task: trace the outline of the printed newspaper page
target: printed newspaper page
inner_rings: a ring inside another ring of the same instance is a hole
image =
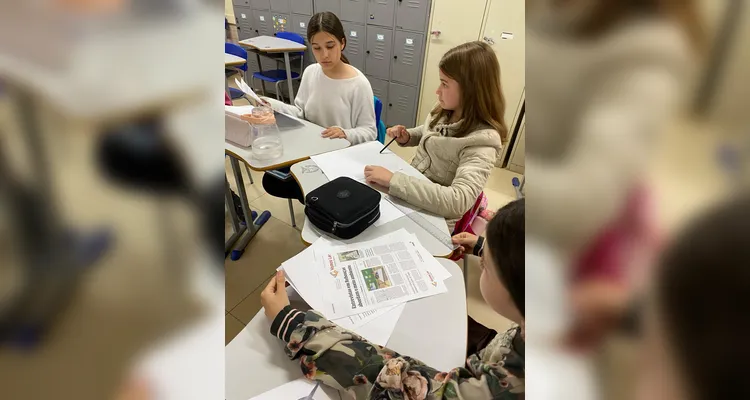
[[[316,254],[322,259],[322,264],[317,264],[323,269],[319,271],[320,286],[324,291],[324,300],[329,308],[323,312],[331,319],[340,318],[436,294],[443,293],[447,290],[442,281],[426,268],[424,260],[418,256],[413,247],[402,241],[393,241],[377,240],[350,245],[325,249]]]

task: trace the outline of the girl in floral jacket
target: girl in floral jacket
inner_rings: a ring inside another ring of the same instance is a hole
[[[525,347],[523,327],[525,307],[524,298],[524,267],[525,203],[522,199],[510,203],[498,211],[489,224],[483,250],[480,286],[483,297],[494,310],[517,324],[502,335],[498,335],[484,348],[469,357],[464,365],[449,371],[438,371],[417,360],[369,342],[360,336],[344,329],[329,321],[316,311],[299,311],[290,307],[284,283],[284,274],[280,271],[261,294],[261,300],[271,324],[271,333],[288,344],[285,350],[290,359],[298,360],[305,376],[354,395],[358,399],[398,399],[411,400],[434,399],[515,399],[524,397],[525,361]]]

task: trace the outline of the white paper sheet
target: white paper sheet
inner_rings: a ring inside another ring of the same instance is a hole
[[[309,395],[315,386],[315,382],[301,378],[277,387],[260,395],[254,397],[248,400],[297,400]],[[342,396],[334,389],[321,385],[316,391],[313,396],[313,400],[340,400]]]
[[[334,320],[332,322],[360,335],[371,342],[385,347],[390,339],[407,304],[403,303],[388,309],[382,313],[374,314],[374,318],[368,320],[365,324],[358,326],[352,326],[357,323],[352,323],[349,318]],[[380,308],[378,311],[384,310]]]
[[[380,217],[374,224],[374,226],[381,226],[404,216],[406,215],[397,208],[390,202],[383,197],[380,203]]]
[[[409,165],[397,155],[386,149],[381,155],[380,151],[384,146],[378,142],[368,142],[362,144],[331,152],[310,157],[330,180],[345,176],[364,183],[364,168],[369,165],[381,166],[393,172],[400,171]]]
[[[236,77],[235,82],[238,88],[248,95],[255,101],[256,101],[256,104],[263,104],[263,102],[260,98],[249,86],[244,80],[245,79],[237,79]]]

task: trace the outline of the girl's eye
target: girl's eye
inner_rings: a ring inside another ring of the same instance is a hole
[[[328,49],[333,49],[334,46],[332,44],[331,46],[327,46]]]

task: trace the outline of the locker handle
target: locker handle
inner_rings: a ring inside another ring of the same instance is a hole
[[[370,54],[370,51],[368,50],[367,49],[366,54]]]
[[[396,54],[394,57],[394,60],[397,60],[398,58],[398,57]]]
[[[392,107],[392,103],[388,103],[390,104],[387,106]]]

